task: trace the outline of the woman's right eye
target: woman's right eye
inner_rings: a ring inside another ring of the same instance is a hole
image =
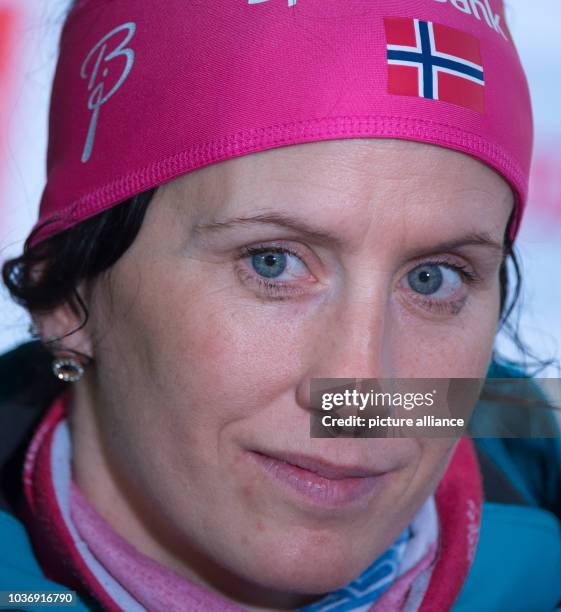
[[[251,256],[251,263],[253,268],[257,274],[265,278],[272,278],[282,280],[291,280],[298,279],[298,273],[307,271],[305,264],[301,261],[299,257],[285,250],[275,249],[269,249],[256,252]],[[287,279],[282,276],[286,273],[290,277]]]
[[[310,285],[317,281],[301,257],[291,250],[285,247],[264,245],[256,247],[245,247],[238,258],[245,263],[238,272],[244,283],[257,285],[258,289],[269,297],[275,299],[281,299],[295,295],[301,295],[309,291]]]

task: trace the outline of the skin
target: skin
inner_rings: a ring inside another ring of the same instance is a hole
[[[439,483],[454,448],[452,439],[309,439],[308,388],[311,378],[485,377],[499,318],[499,271],[505,230],[514,202],[508,184],[490,168],[462,153],[421,143],[378,139],[354,139],[311,143],[266,151],[209,166],[160,187],[134,243],[108,273],[80,288],[91,314],[87,327],[65,339],[65,346],[91,355],[94,360],[83,379],[75,385],[70,423],[74,443],[73,470],[75,482],[100,514],[143,553],[250,610],[280,610],[303,605],[351,581],[392,543]],[[360,465],[383,475],[376,493],[359,506],[335,511],[299,503],[248,461],[247,450],[299,452],[343,465]],[[261,288],[251,255],[240,253],[245,246],[284,247],[296,252],[277,281],[285,288]],[[408,281],[408,273],[419,265],[436,261],[448,282],[434,296],[418,294]],[[67,305],[35,319],[45,338],[66,333],[80,321]],[[202,228],[234,218],[276,214],[293,219],[294,227],[252,222],[211,229]],[[332,236],[320,238],[302,232],[302,222]],[[480,243],[442,246],[477,236]],[[469,280],[448,266],[459,266],[476,278]]]

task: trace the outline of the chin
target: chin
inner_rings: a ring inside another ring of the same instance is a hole
[[[303,547],[301,543],[292,547],[285,541],[274,553],[267,551],[265,563],[257,563],[250,571],[254,581],[258,583],[263,587],[280,591],[304,594],[319,594],[331,592],[343,587],[360,575],[379,554],[373,548],[371,554],[358,555],[357,549],[349,542],[335,546],[324,545]]]

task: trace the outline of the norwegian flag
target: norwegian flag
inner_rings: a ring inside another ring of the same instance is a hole
[[[410,18],[385,17],[384,21],[387,43],[388,79],[388,92],[391,94],[413,96],[443,101],[462,106],[480,113],[485,112],[485,85],[479,39],[463,31],[436,23]]]

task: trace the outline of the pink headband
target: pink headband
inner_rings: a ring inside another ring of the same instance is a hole
[[[69,16],[64,27],[51,104],[47,181],[33,245],[141,192],[209,164],[263,150],[311,141],[370,137],[399,138],[435,144],[470,154],[498,171],[512,186],[517,202],[511,236],[516,234],[526,200],[533,139],[531,103],[526,79],[505,21],[502,2],[495,0],[172,0],[159,2],[136,0],[82,0]]]

